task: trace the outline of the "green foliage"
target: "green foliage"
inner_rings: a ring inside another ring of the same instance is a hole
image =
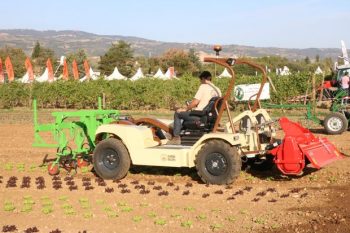
[[[132,207],[126,206],[121,208],[121,212],[130,212],[134,209]]]
[[[4,211],[11,212],[15,210],[16,209],[13,202],[7,201],[5,201],[4,206]]]
[[[178,49],[168,49],[160,58],[161,65],[163,69],[167,69],[169,67],[174,67],[176,71],[176,75],[178,76],[183,75],[187,73],[194,74],[192,73],[197,73],[200,69],[201,68],[201,64],[198,57],[193,49],[192,49],[188,52],[184,50]]]
[[[196,217],[198,221],[199,220],[204,220],[208,217],[204,214],[201,214]]]
[[[126,80],[122,80],[106,81],[101,79],[94,81],[80,83],[75,81],[59,81],[52,83],[36,83],[29,85],[15,82],[4,85],[0,85],[0,108],[11,108],[21,106],[30,106],[31,98],[36,98],[38,102],[38,107],[45,108],[73,108],[77,109],[86,108],[97,108],[97,99],[104,93],[106,97],[106,108],[124,110],[139,110],[170,109],[175,105],[183,105],[186,100],[193,98],[200,83],[197,78],[190,75],[184,75],[178,80],[165,80],[146,78],[133,82]],[[293,96],[303,95],[307,89],[311,82],[311,75],[299,73],[287,76],[270,76],[278,92],[276,93],[271,90],[271,103],[282,103]],[[261,76],[238,76],[236,80],[236,85],[242,84],[261,83]],[[225,93],[229,83],[230,79],[224,78],[220,79],[214,79],[213,82]],[[317,85],[321,83],[321,77],[316,76]]]
[[[17,165],[17,171],[21,172],[25,171],[25,164],[21,163],[20,163],[18,164]]]
[[[140,216],[134,216],[132,219],[133,222],[141,222],[142,221],[142,217]]]
[[[40,41],[37,41],[33,49],[33,51],[31,57],[33,59],[38,58],[40,55],[41,46],[39,42]]]
[[[196,209],[194,207],[188,206],[190,207],[185,207],[184,210],[187,211],[193,211]]]
[[[42,213],[47,214],[49,214],[53,212],[53,210],[52,206],[47,206],[42,208]]]
[[[224,227],[222,226],[224,225],[217,223],[213,224],[211,224],[210,227],[212,230],[213,231],[219,230]]]
[[[41,44],[37,41],[35,45],[33,50],[32,55],[33,64],[34,72],[38,74],[41,74],[46,67],[47,58],[48,59],[50,59],[54,70],[55,70],[55,66],[56,62],[57,59],[53,50],[49,48],[44,48],[46,47],[41,46]]]
[[[25,63],[26,55],[22,49],[21,48],[17,48],[7,47],[7,46],[1,49],[0,50],[0,57],[2,60],[3,64],[4,64],[6,57],[9,56],[11,60],[13,67],[15,78],[22,78],[26,71],[24,64]],[[5,69],[5,66],[2,67]]]
[[[154,222],[155,225],[159,225],[162,226],[166,224],[167,223],[165,219],[156,219]]]
[[[192,221],[188,220],[187,221],[181,222],[181,226],[187,228],[191,228],[193,224]]]
[[[9,163],[6,163],[4,166],[4,170],[8,171],[12,171],[13,167],[13,164]]]
[[[61,201],[67,201],[68,200],[68,196],[60,196],[59,199]]]
[[[157,216],[155,212],[151,211],[153,212],[148,213],[148,216],[152,218],[155,218]]]
[[[86,53],[84,49],[79,49],[78,51],[73,53],[69,53],[66,57],[66,59],[68,66],[69,73],[72,77],[73,76],[73,72],[72,65],[73,60],[76,60],[78,68],[78,71],[81,78],[85,72],[84,66],[84,62],[87,58],[87,57]],[[60,72],[59,70],[58,72]]]
[[[100,57],[99,68],[101,72],[101,74],[107,74],[107,75],[111,74],[116,66],[117,66],[121,73],[126,76],[131,76],[132,72],[134,71],[133,67],[134,63],[133,52],[131,48],[131,45],[122,40],[117,43],[118,44],[113,44],[110,48],[104,55]]]
[[[21,210],[21,212],[28,213],[32,211],[33,210],[33,206],[35,203],[35,202],[32,198],[31,196],[24,196],[23,199],[24,199],[23,202],[23,206]]]
[[[91,219],[93,217],[93,213],[91,212],[87,212],[83,213],[83,218],[87,219]]]

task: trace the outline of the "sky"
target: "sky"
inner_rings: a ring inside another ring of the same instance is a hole
[[[18,0],[2,1],[0,28],[5,29],[67,30],[77,30],[106,35],[134,36],[161,41],[190,43],[224,44],[235,44],[262,47],[303,48],[315,47],[320,48],[339,48],[341,38],[350,46],[350,1],[346,0],[231,0],[116,0],[32,0],[28,1]]]

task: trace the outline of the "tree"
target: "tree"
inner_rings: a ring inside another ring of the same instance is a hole
[[[320,56],[318,54],[315,56],[315,60],[317,64],[320,60]]]
[[[73,60],[76,60],[78,67],[79,74],[81,74],[85,73],[84,65],[83,64],[86,59],[87,59],[87,54],[86,56],[85,50],[81,49],[80,48],[77,52],[73,53],[69,53],[66,58],[67,64],[68,62],[68,67],[69,73],[71,77],[73,76],[72,65]]]
[[[307,55],[307,57],[305,57],[304,61],[306,64],[310,64],[310,59]]]
[[[108,75],[112,73],[115,67],[117,66],[120,72],[124,75],[130,77],[132,73],[133,71],[134,73],[134,67],[133,69],[134,63],[133,50],[131,49],[131,45],[121,40],[116,44],[112,44],[112,45],[109,49],[104,55],[100,57],[99,68],[102,74]]]
[[[198,72],[202,69],[202,64],[197,53],[196,53],[195,49],[191,48],[192,49],[189,49],[188,55],[190,60],[194,67],[193,68],[194,71],[191,73]]]
[[[4,64],[6,57],[9,56],[11,60],[13,66],[15,77],[16,78],[22,78],[22,77],[26,72],[25,66],[24,64],[26,57],[26,55],[23,50],[19,48],[14,48],[5,46],[7,47],[0,49],[0,56],[2,60],[3,63]],[[3,66],[3,68],[6,69],[4,65]]]
[[[166,69],[173,66],[178,75],[181,75],[187,72],[192,74],[199,71],[198,63],[199,59],[198,60],[194,57],[196,56],[193,50],[191,54],[181,49],[169,49],[162,55],[161,59],[163,68]]]
[[[41,48],[40,43],[37,41],[33,49],[33,51],[31,57],[33,59],[38,58],[40,56],[40,52]]]
[[[35,73],[39,73],[41,74],[46,67],[46,63],[48,58],[50,58],[51,61],[53,66],[57,65],[57,59],[53,50],[48,48],[42,47],[38,41],[37,41],[33,49],[32,55],[34,70]]]

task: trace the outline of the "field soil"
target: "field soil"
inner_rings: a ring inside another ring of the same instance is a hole
[[[285,177],[275,168],[269,171],[261,172],[252,170],[242,171],[238,179],[230,186],[205,185],[199,179],[194,169],[171,169],[155,167],[132,167],[126,178],[120,181],[102,181],[93,173],[91,165],[86,169],[78,169],[77,174],[73,176],[63,169],[58,177],[48,176],[46,166],[39,167],[46,154],[50,159],[55,156],[55,149],[33,148],[33,124],[26,120],[11,120],[11,114],[2,113],[3,122],[0,127],[0,232],[15,232],[58,232],[141,232],[145,233],[162,232],[309,232],[350,232],[350,160],[348,156],[350,152],[350,132],[335,136],[324,135],[320,128],[315,129],[316,136],[327,137],[345,155],[344,159],[333,163],[319,171],[308,167],[302,176],[294,177]]]

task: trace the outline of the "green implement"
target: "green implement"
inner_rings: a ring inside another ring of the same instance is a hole
[[[55,122],[50,124],[39,124],[38,122],[37,103],[35,99],[33,102],[34,126],[34,140],[33,147],[50,148],[57,148],[56,158],[53,163],[49,164],[49,173],[52,175],[58,174],[60,165],[69,170],[76,169],[77,165],[83,164],[87,162],[95,147],[95,141],[94,141],[96,129],[103,124],[108,124],[119,119],[120,114],[118,110],[104,110],[101,106],[101,101],[99,97],[98,110],[83,110],[68,112],[53,112],[52,115],[55,119]],[[51,133],[54,143],[47,143],[41,134],[45,132]]]

